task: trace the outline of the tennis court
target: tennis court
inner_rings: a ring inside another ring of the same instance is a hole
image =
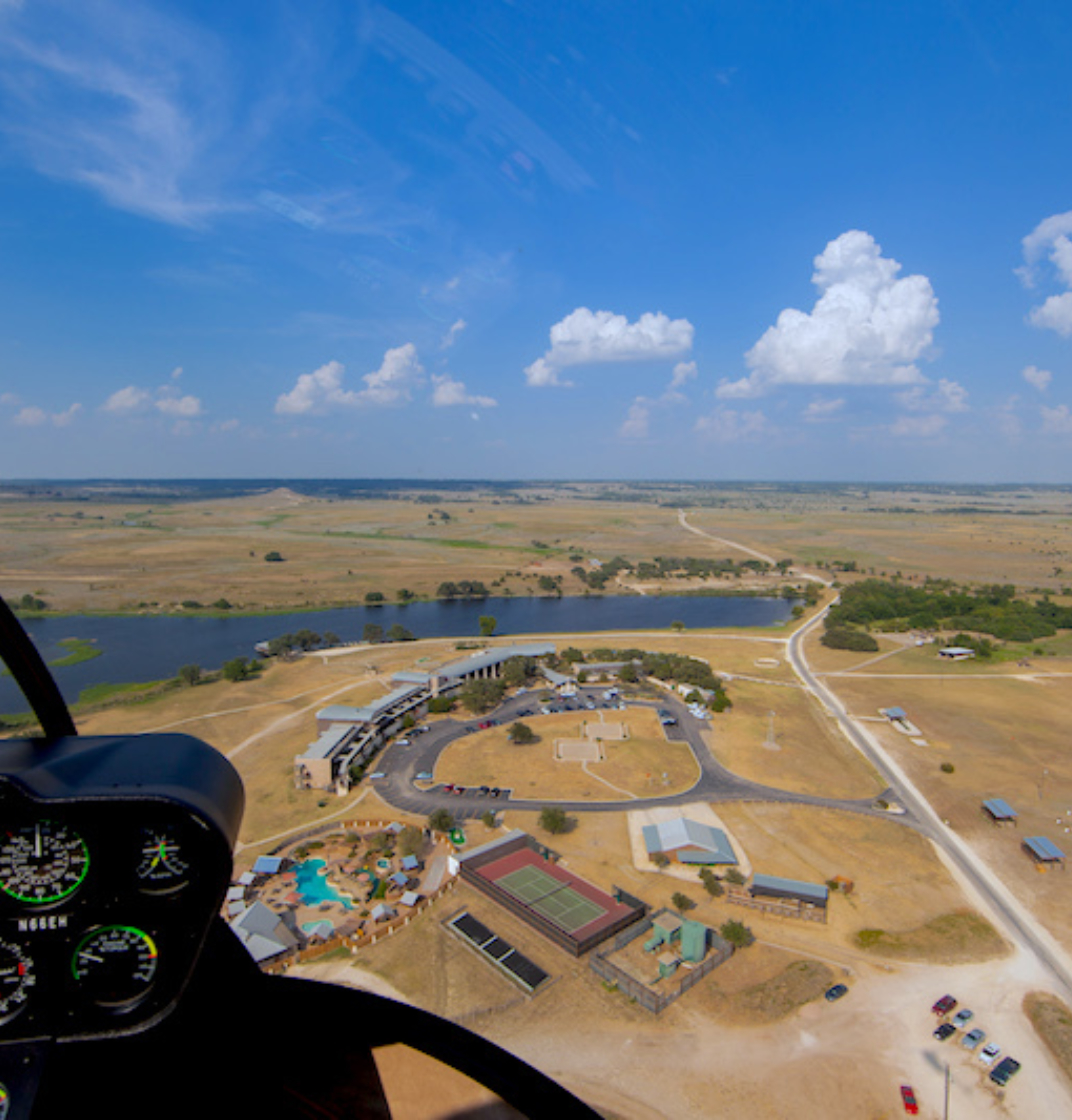
[[[569,934],[604,916],[608,911],[581,895],[571,887],[536,867],[524,866],[495,880],[495,884]]]

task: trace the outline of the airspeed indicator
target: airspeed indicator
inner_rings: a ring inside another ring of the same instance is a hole
[[[21,903],[35,905],[57,902],[73,895],[84,879],[89,867],[89,853],[85,842],[73,829],[49,820],[40,820],[33,824],[0,834],[0,891]]]

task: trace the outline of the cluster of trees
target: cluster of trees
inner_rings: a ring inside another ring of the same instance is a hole
[[[385,641],[394,642],[411,641],[415,640],[414,634],[400,624],[395,623],[385,631],[381,625],[373,623],[366,623],[363,629],[363,641],[372,644],[380,643]]]
[[[306,652],[324,646],[330,647],[340,644],[340,638],[334,633],[329,631],[322,635],[306,627],[295,632],[289,632],[272,639],[266,643],[265,652],[270,656],[283,656],[296,651]]]
[[[12,605],[14,611],[43,611],[48,609],[48,604],[43,600],[31,594],[28,593],[24,595]]]
[[[459,581],[442,581],[436,592],[437,599],[483,599],[488,597],[489,593],[484,583],[478,580],[461,580]]]
[[[715,709],[720,711],[729,704],[721,681],[713,672],[707,662],[674,653],[645,651],[638,649],[617,649],[599,648],[589,652],[588,660],[595,662],[616,661],[629,662],[640,668],[632,673],[623,667],[624,676],[620,672],[619,677],[624,680],[641,674],[665,681],[673,681],[712,691],[723,698],[723,706],[714,705]],[[577,656],[581,651],[569,650],[563,652],[563,659],[569,654],[571,660],[584,660],[583,655]]]
[[[572,574],[593,590],[603,590],[607,582],[614,579],[621,571],[633,571],[633,564],[621,556],[617,556],[610,560],[603,562],[600,567],[586,568],[579,565],[571,569]]]
[[[1072,627],[1072,608],[1053,603],[1046,595],[1033,601],[1017,597],[1015,585],[994,584],[972,589],[957,586],[950,581],[929,580],[921,587],[894,581],[868,579],[843,589],[840,603],[827,614],[827,630],[867,629],[877,625],[890,630],[958,630],[984,634],[1003,641],[1032,641]]]

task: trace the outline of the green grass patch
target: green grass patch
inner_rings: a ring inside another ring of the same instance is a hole
[[[986,960],[1004,955],[1008,948],[1000,935],[988,921],[974,911],[959,910],[938,917],[914,929],[898,932],[890,932],[878,929],[862,929],[854,936],[857,946],[877,955],[896,959],[933,961],[951,963]]]
[[[63,657],[48,663],[52,668],[60,668],[72,666],[95,658],[101,655],[103,651],[91,640],[76,638],[65,638],[59,640],[58,644],[68,651]]]
[[[1072,1011],[1058,998],[1046,992],[1031,992],[1025,996],[1022,1005],[1024,1012],[1038,1035],[1054,1057],[1066,1077],[1072,1080]]]

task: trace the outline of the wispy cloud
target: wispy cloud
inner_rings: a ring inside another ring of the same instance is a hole
[[[408,343],[388,350],[379,369],[362,377],[366,388],[358,390],[344,388],[345,366],[335,359],[309,373],[299,375],[293,389],[277,398],[274,409],[278,415],[325,415],[336,409],[369,406],[388,406],[406,403],[411,399],[414,387],[424,381],[424,371],[413,343]]]
[[[87,185],[115,207],[178,225],[196,226],[224,206],[210,184],[220,154],[217,122],[229,111],[220,46],[203,30],[158,10],[109,2],[77,5],[42,1],[6,11],[0,43],[1,128],[37,169],[48,176]]]

